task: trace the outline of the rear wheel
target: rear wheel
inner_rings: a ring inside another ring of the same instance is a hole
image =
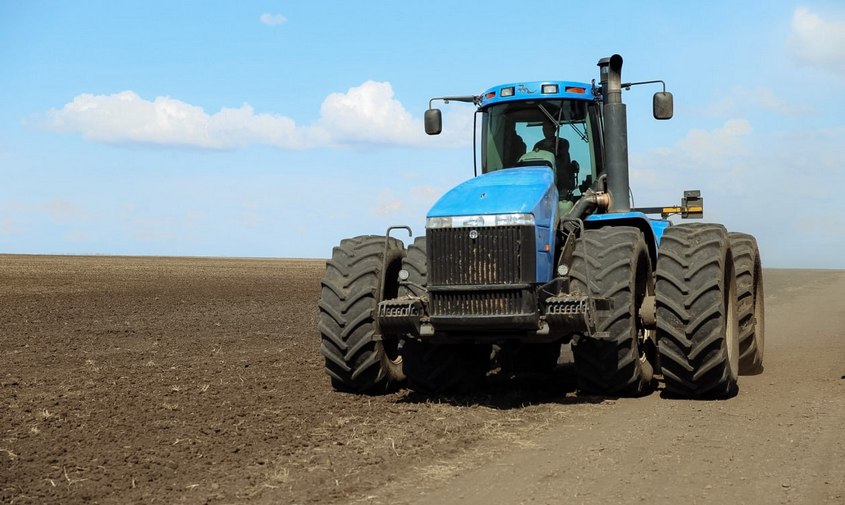
[[[491,346],[467,344],[438,344],[407,338],[402,349],[403,357],[403,369],[410,388],[416,391],[427,394],[460,393],[469,391],[479,386],[489,368]],[[399,296],[425,296],[427,283],[426,237],[418,237],[408,249],[407,254],[402,263],[402,269],[408,272],[408,279],[399,286]]]
[[[736,393],[739,362],[739,328],[737,316],[735,270],[728,236],[724,227],[716,224],[683,224],[667,228],[660,244],[656,273],[657,336],[661,367],[667,391],[686,397],[697,398],[730,396]]]
[[[579,391],[604,395],[637,396],[648,391],[652,383],[653,368],[648,359],[646,340],[648,334],[641,324],[638,311],[646,295],[653,293],[653,283],[651,261],[641,232],[637,228],[620,226],[585,231],[577,241],[571,271],[571,289],[572,293],[611,299],[610,312],[599,314],[595,335],[575,335],[572,346]]]
[[[381,392],[391,389],[404,380],[401,356],[396,339],[375,340],[374,312],[380,300],[396,297],[398,289],[398,272],[404,252],[402,242],[388,237],[385,251],[385,236],[362,236],[344,240],[334,250],[322,282],[319,327],[321,335],[321,352],[325,359],[325,369],[335,389],[354,392]]]
[[[742,233],[728,233],[733,253],[736,275],[737,305],[739,328],[739,373],[745,375],[757,374],[763,372],[764,334],[764,309],[762,271],[759,251],[756,240],[753,236]]]

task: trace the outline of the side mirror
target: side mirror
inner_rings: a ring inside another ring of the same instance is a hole
[[[440,109],[427,109],[424,114],[425,132],[429,135],[437,135],[441,133],[442,129],[442,115]]]
[[[655,92],[653,99],[653,115],[656,120],[667,120],[673,118],[673,95],[669,92]]]

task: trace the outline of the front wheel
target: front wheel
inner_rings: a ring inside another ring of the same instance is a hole
[[[396,297],[398,290],[398,272],[405,249],[400,241],[382,236],[362,236],[344,240],[333,251],[332,258],[328,260],[319,303],[320,314],[321,352],[325,359],[325,369],[335,389],[343,391],[377,393],[391,389],[403,382],[402,361],[397,339],[375,340],[374,312],[380,300]]]
[[[636,228],[620,226],[584,231],[576,243],[571,272],[571,289],[573,293],[610,299],[611,307],[610,312],[599,317],[595,333],[574,336],[572,346],[579,391],[595,394],[623,396],[638,396],[650,391],[653,377],[653,367],[649,360],[647,338],[649,334],[640,322],[639,310],[645,297],[653,293],[652,265],[642,233]]]

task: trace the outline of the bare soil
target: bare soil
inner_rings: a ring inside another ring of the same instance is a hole
[[[723,502],[845,504],[845,272],[767,271],[767,327],[766,370],[762,375],[740,378],[740,395],[727,401],[699,402],[663,398],[661,390],[638,400],[574,395],[574,378],[567,360],[552,374],[512,378],[494,377],[477,395],[428,399],[403,390],[385,396],[358,396],[331,391],[318,351],[317,304],[324,262],[309,260],[16,256],[0,255],[0,503],[553,503]]]

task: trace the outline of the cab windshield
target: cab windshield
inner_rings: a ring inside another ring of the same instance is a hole
[[[592,102],[577,100],[533,100],[498,104],[490,107],[483,113],[481,143],[482,173],[522,166],[548,166],[553,169],[561,200],[575,200],[596,178],[601,169],[601,161],[594,156],[597,133],[596,116]]]

